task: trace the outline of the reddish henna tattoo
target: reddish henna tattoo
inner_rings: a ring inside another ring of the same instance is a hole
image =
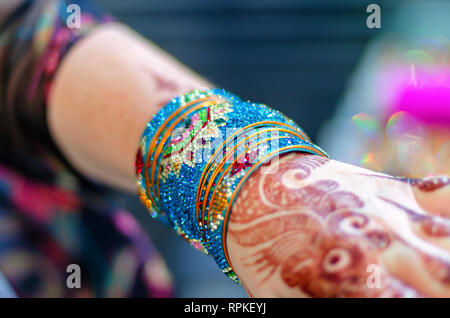
[[[264,175],[259,175],[264,179],[257,184],[253,178],[249,180],[240,194],[236,204],[241,206],[240,210],[246,211],[243,213],[231,213],[231,222],[238,223],[248,223],[261,217],[270,214],[281,207],[286,209],[293,208],[298,209],[298,201],[305,201],[304,205],[310,206],[314,205],[314,200],[317,200],[330,191],[337,187],[337,183],[330,181],[321,181],[310,187],[305,187],[298,191],[284,191],[283,181],[278,177],[280,173],[273,173],[266,171]],[[293,187],[296,182],[305,179],[310,175],[312,170],[325,164],[329,159],[316,156],[307,156],[303,158],[302,162],[289,160],[280,160],[276,171],[287,171],[290,173],[284,178],[289,180],[284,182],[288,182]],[[270,204],[259,206],[257,210],[250,206],[252,204],[258,185],[263,187],[262,191],[265,195]]]
[[[364,257],[364,253],[357,244],[350,244],[346,243],[342,244],[342,240],[336,240],[330,237],[317,246],[307,247],[304,252],[292,254],[282,265],[281,272],[281,276],[288,286],[300,288],[309,295],[313,297],[350,297],[361,293],[361,289],[365,285],[367,266],[376,260]]]
[[[379,196],[379,200],[380,199],[390,204],[403,211],[410,217],[412,221],[422,221],[428,218],[430,218],[431,217],[421,213],[419,213],[417,212],[412,209],[408,208],[401,204],[392,200],[382,197]]]
[[[327,163],[326,159],[317,160],[314,156],[289,156],[281,159],[277,170],[272,174],[255,174],[244,187],[233,209],[230,220],[228,233],[241,246],[256,250],[243,259],[245,266],[253,269],[261,278],[261,284],[277,274],[287,286],[298,289],[310,296],[319,297],[392,297],[423,296],[420,292],[389,273],[382,276],[381,281],[382,288],[369,288],[367,284],[369,264],[379,264],[379,256],[394,245],[404,244],[416,252],[431,279],[443,285],[449,285],[450,267],[447,259],[428,255],[424,250],[417,250],[412,242],[409,246],[406,238],[400,237],[397,232],[386,226],[384,219],[378,220],[379,214],[368,215],[357,211],[365,209],[365,202],[353,192],[343,190],[338,182],[331,180],[318,180],[313,171]],[[450,237],[450,223],[416,211],[387,198],[377,197],[387,204],[405,213],[415,227],[410,230],[412,235],[416,235],[414,231],[419,230],[426,235],[438,239]],[[415,184],[422,190],[427,192],[432,186]],[[446,183],[445,179],[439,179],[438,185]],[[408,183],[414,186],[410,179]]]
[[[427,215],[421,214],[401,204],[385,198],[381,197],[379,198],[405,212],[415,224],[417,224],[422,233],[431,238],[450,238],[450,222],[442,218],[431,215]],[[422,251],[416,251],[422,260],[425,269],[429,274],[431,278],[450,288],[450,256],[445,259],[437,257],[431,257]],[[403,242],[407,245],[408,245],[408,242]]]
[[[340,210],[345,211],[328,222],[334,224],[337,231],[341,222],[343,231],[349,228],[360,229],[368,222],[367,218],[348,211],[352,208],[360,208],[365,205],[356,195],[350,192],[339,190],[339,184],[331,180],[319,180],[309,185],[299,186],[298,181],[307,179],[311,174],[312,169],[316,168],[327,162],[322,159],[316,161],[315,157],[306,157],[306,164],[299,160],[294,161],[287,159],[281,161],[276,174],[268,174],[261,177],[262,191],[267,201],[272,208],[259,209],[261,213],[247,213],[237,205],[236,213],[232,214],[230,223],[241,224],[257,221],[254,225],[238,230],[230,229],[230,233],[237,242],[243,246],[256,246],[267,242],[271,244],[250,256],[254,259],[246,264],[257,267],[257,272],[268,271],[262,281],[268,279],[277,269],[281,264],[281,273],[283,279],[290,288],[295,285],[308,292],[308,279],[302,278],[304,273],[308,273],[307,277],[314,277],[313,272],[319,257],[316,252],[324,250],[319,246],[325,243],[319,234],[323,229],[325,220],[330,213]],[[367,235],[369,243],[375,241],[377,246],[386,246],[389,239],[379,233],[373,232]],[[274,215],[281,208],[286,211],[303,208],[305,213]],[[237,202],[246,205],[249,209],[248,203],[251,196],[251,192],[245,192],[243,201]],[[327,268],[336,268],[340,266],[336,256],[330,260],[330,264]],[[333,252],[348,255],[344,249],[337,249]],[[260,221],[263,216],[272,213],[272,217],[266,220]],[[349,255],[358,250],[355,246]],[[294,284],[299,280],[303,284]],[[286,185],[291,190],[286,192]],[[312,267],[305,264],[315,264]],[[348,223],[345,227],[344,219]],[[311,215],[310,211],[316,212]]]
[[[369,174],[360,174],[362,175],[371,177],[380,178],[398,181],[410,184],[413,187],[415,187],[424,192],[430,192],[435,191],[442,188],[450,185],[450,177],[446,176],[435,176],[423,178],[414,178],[394,177],[385,175]]]
[[[314,210],[318,213],[323,214],[327,214],[337,210],[349,208],[361,208],[364,206],[364,202],[358,198],[359,197],[352,193],[347,191],[336,191],[326,196]]]
[[[450,224],[448,223],[443,223],[442,221],[434,220],[431,218],[427,218],[421,222],[421,228],[425,234],[435,237],[450,237]]]
[[[445,285],[450,286],[450,264],[444,264],[434,258],[429,257],[424,255],[421,255],[424,263],[426,264],[426,267],[430,275],[435,281],[439,281],[441,284]]]
[[[316,156],[304,156],[301,161],[299,160],[280,160],[274,172],[269,170],[265,172],[260,183],[263,187],[262,191],[263,191],[268,201],[274,206],[293,207],[297,206],[298,196],[302,194],[294,191],[285,191],[285,187],[292,189],[298,189],[303,184],[303,180],[307,179],[311,175],[311,171],[325,164],[328,160],[328,159]],[[319,190],[324,191],[329,191],[329,188],[336,188],[336,183],[331,182],[329,183],[323,183],[315,187]],[[306,192],[302,196],[307,197]]]
[[[385,290],[371,290],[366,287],[367,271],[368,265],[377,263],[375,252],[367,253],[370,247],[355,240],[345,240],[338,236],[326,235],[320,237],[316,234],[311,233],[307,234],[301,232],[286,234],[280,237],[269,246],[251,255],[252,261],[245,265],[256,267],[256,273],[265,273],[260,283],[267,281],[279,268],[281,277],[289,287],[297,287],[310,296],[315,297],[355,297],[364,295],[373,297],[380,296]],[[405,286],[398,282],[386,280],[383,285],[392,285],[389,292],[400,297]]]
[[[289,234],[280,236],[268,246],[251,255],[246,266],[256,266],[256,273],[266,272],[261,281],[262,284],[273,275],[280,265],[284,263],[292,254],[291,248],[295,248],[295,253],[304,253],[311,257],[313,256],[312,250],[298,248],[298,244],[301,243],[301,246],[305,246],[309,247],[313,240],[312,239],[316,235],[312,236],[304,233],[300,234],[290,233]]]
[[[401,204],[385,198],[380,197],[382,200],[391,204],[405,212],[411,219],[414,222],[419,224],[422,231],[426,234],[430,236],[437,237],[450,237],[450,222],[434,216],[421,214]]]
[[[413,186],[415,186],[422,191],[427,192],[431,192],[442,188],[446,186],[450,185],[450,178],[446,176],[435,176],[437,177],[433,177],[420,179],[410,183]]]
[[[246,228],[242,230],[230,230],[230,234],[237,240],[237,242],[243,246],[253,246],[261,244],[271,240],[275,237],[287,232],[292,232],[299,233],[297,232],[316,234],[321,228],[320,223],[309,216],[305,214],[294,214],[292,215],[280,216],[269,219],[258,223],[254,226]]]

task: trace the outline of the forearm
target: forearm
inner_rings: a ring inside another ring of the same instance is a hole
[[[450,227],[445,219],[448,215],[448,188],[432,200],[424,199],[417,203],[409,184],[370,176],[370,171],[319,157],[297,153],[283,158],[278,169],[265,174],[259,169],[247,180],[231,210],[227,239],[227,248],[232,266],[252,296],[359,296],[391,294],[406,296],[413,290],[416,295],[448,295],[449,287],[444,278],[436,279],[432,271],[439,269],[449,271],[449,245]],[[91,179],[132,190],[136,189],[134,164],[140,138],[147,124],[158,110],[171,99],[194,88],[209,86],[207,82],[125,27],[117,24],[102,27],[76,44],[63,61],[55,79],[49,103],[48,120],[52,135],[60,149],[74,167]],[[379,264],[383,270],[383,290],[371,289],[366,286],[367,269],[370,264]],[[407,271],[409,263],[428,264],[430,258],[433,265],[418,265],[414,269],[416,276]],[[337,264],[330,254],[337,253],[340,257]],[[440,217],[431,219],[427,212],[434,213]],[[415,216],[408,208],[426,216]],[[343,265],[339,262],[346,259],[352,262]],[[433,232],[437,225],[439,235]]]
[[[101,27],[75,45],[64,59],[55,79],[49,103],[48,118],[49,126],[53,137],[59,147],[73,166],[88,177],[101,182],[133,191],[136,191],[134,164],[140,137],[147,123],[155,112],[172,98],[195,88],[208,86],[207,82],[183,66],[167,54],[123,25],[117,24],[108,24]]]
[[[76,44],[62,62],[54,82],[48,110],[48,120],[52,135],[59,147],[72,165],[87,177],[110,185],[132,190],[136,190],[136,179],[134,165],[140,138],[146,125],[157,111],[172,98],[195,88],[208,86],[207,82],[194,74],[163,52],[122,25],[115,24],[102,26],[87,37]],[[236,255],[243,247],[231,244],[230,251]]]

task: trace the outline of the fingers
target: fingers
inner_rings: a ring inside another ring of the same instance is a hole
[[[421,207],[423,209],[431,214],[447,218],[450,218],[450,177],[444,176],[438,176],[434,177],[421,179],[412,183],[413,192],[417,202]]]
[[[417,203],[430,217],[424,219],[416,223],[414,228],[421,238],[450,253],[450,187],[449,183],[450,179],[447,177],[434,177],[430,178],[426,178],[415,181],[412,184],[413,193]]]
[[[398,239],[385,252],[381,254],[382,263],[391,275],[419,294],[428,297],[450,297],[450,185],[450,178],[443,176],[413,180],[409,180],[414,198],[410,198],[410,203],[392,205],[392,208],[401,210],[408,214],[410,227],[415,234],[408,239],[400,234]],[[423,214],[408,207],[413,207],[417,205],[423,210]],[[393,232],[397,231],[396,227]]]
[[[448,266],[443,262],[439,262],[419,253],[418,251],[400,242],[395,242],[385,253],[381,254],[382,263],[391,277],[399,281],[404,285],[402,297],[414,297],[418,296],[433,297],[450,297],[450,272]]]

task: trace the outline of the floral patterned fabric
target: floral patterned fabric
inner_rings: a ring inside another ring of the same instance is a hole
[[[170,282],[164,263],[152,245],[150,239],[130,213],[114,204],[114,193],[104,187],[86,180],[71,168],[52,141],[46,123],[46,103],[53,77],[62,59],[74,43],[101,24],[113,20],[86,1],[69,1],[81,7],[81,28],[69,28],[66,22],[68,15],[66,1],[53,0],[43,1],[7,1],[8,5],[0,4],[0,215],[0,271],[20,297],[170,297],[172,293]],[[81,270],[81,288],[68,288],[66,281],[70,274],[66,268],[71,264],[78,264]]]

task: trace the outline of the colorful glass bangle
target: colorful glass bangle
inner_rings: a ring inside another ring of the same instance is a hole
[[[227,225],[231,208],[242,186],[250,175],[263,164],[286,152],[298,151],[328,157],[322,149],[311,142],[307,136],[297,124],[281,113],[265,105],[242,100],[238,97],[222,89],[196,90],[173,99],[157,113],[147,125],[142,137],[136,160],[137,181],[141,200],[154,217],[171,226],[194,247],[213,257],[224,273],[234,281],[240,282],[231,265],[226,248]]]

